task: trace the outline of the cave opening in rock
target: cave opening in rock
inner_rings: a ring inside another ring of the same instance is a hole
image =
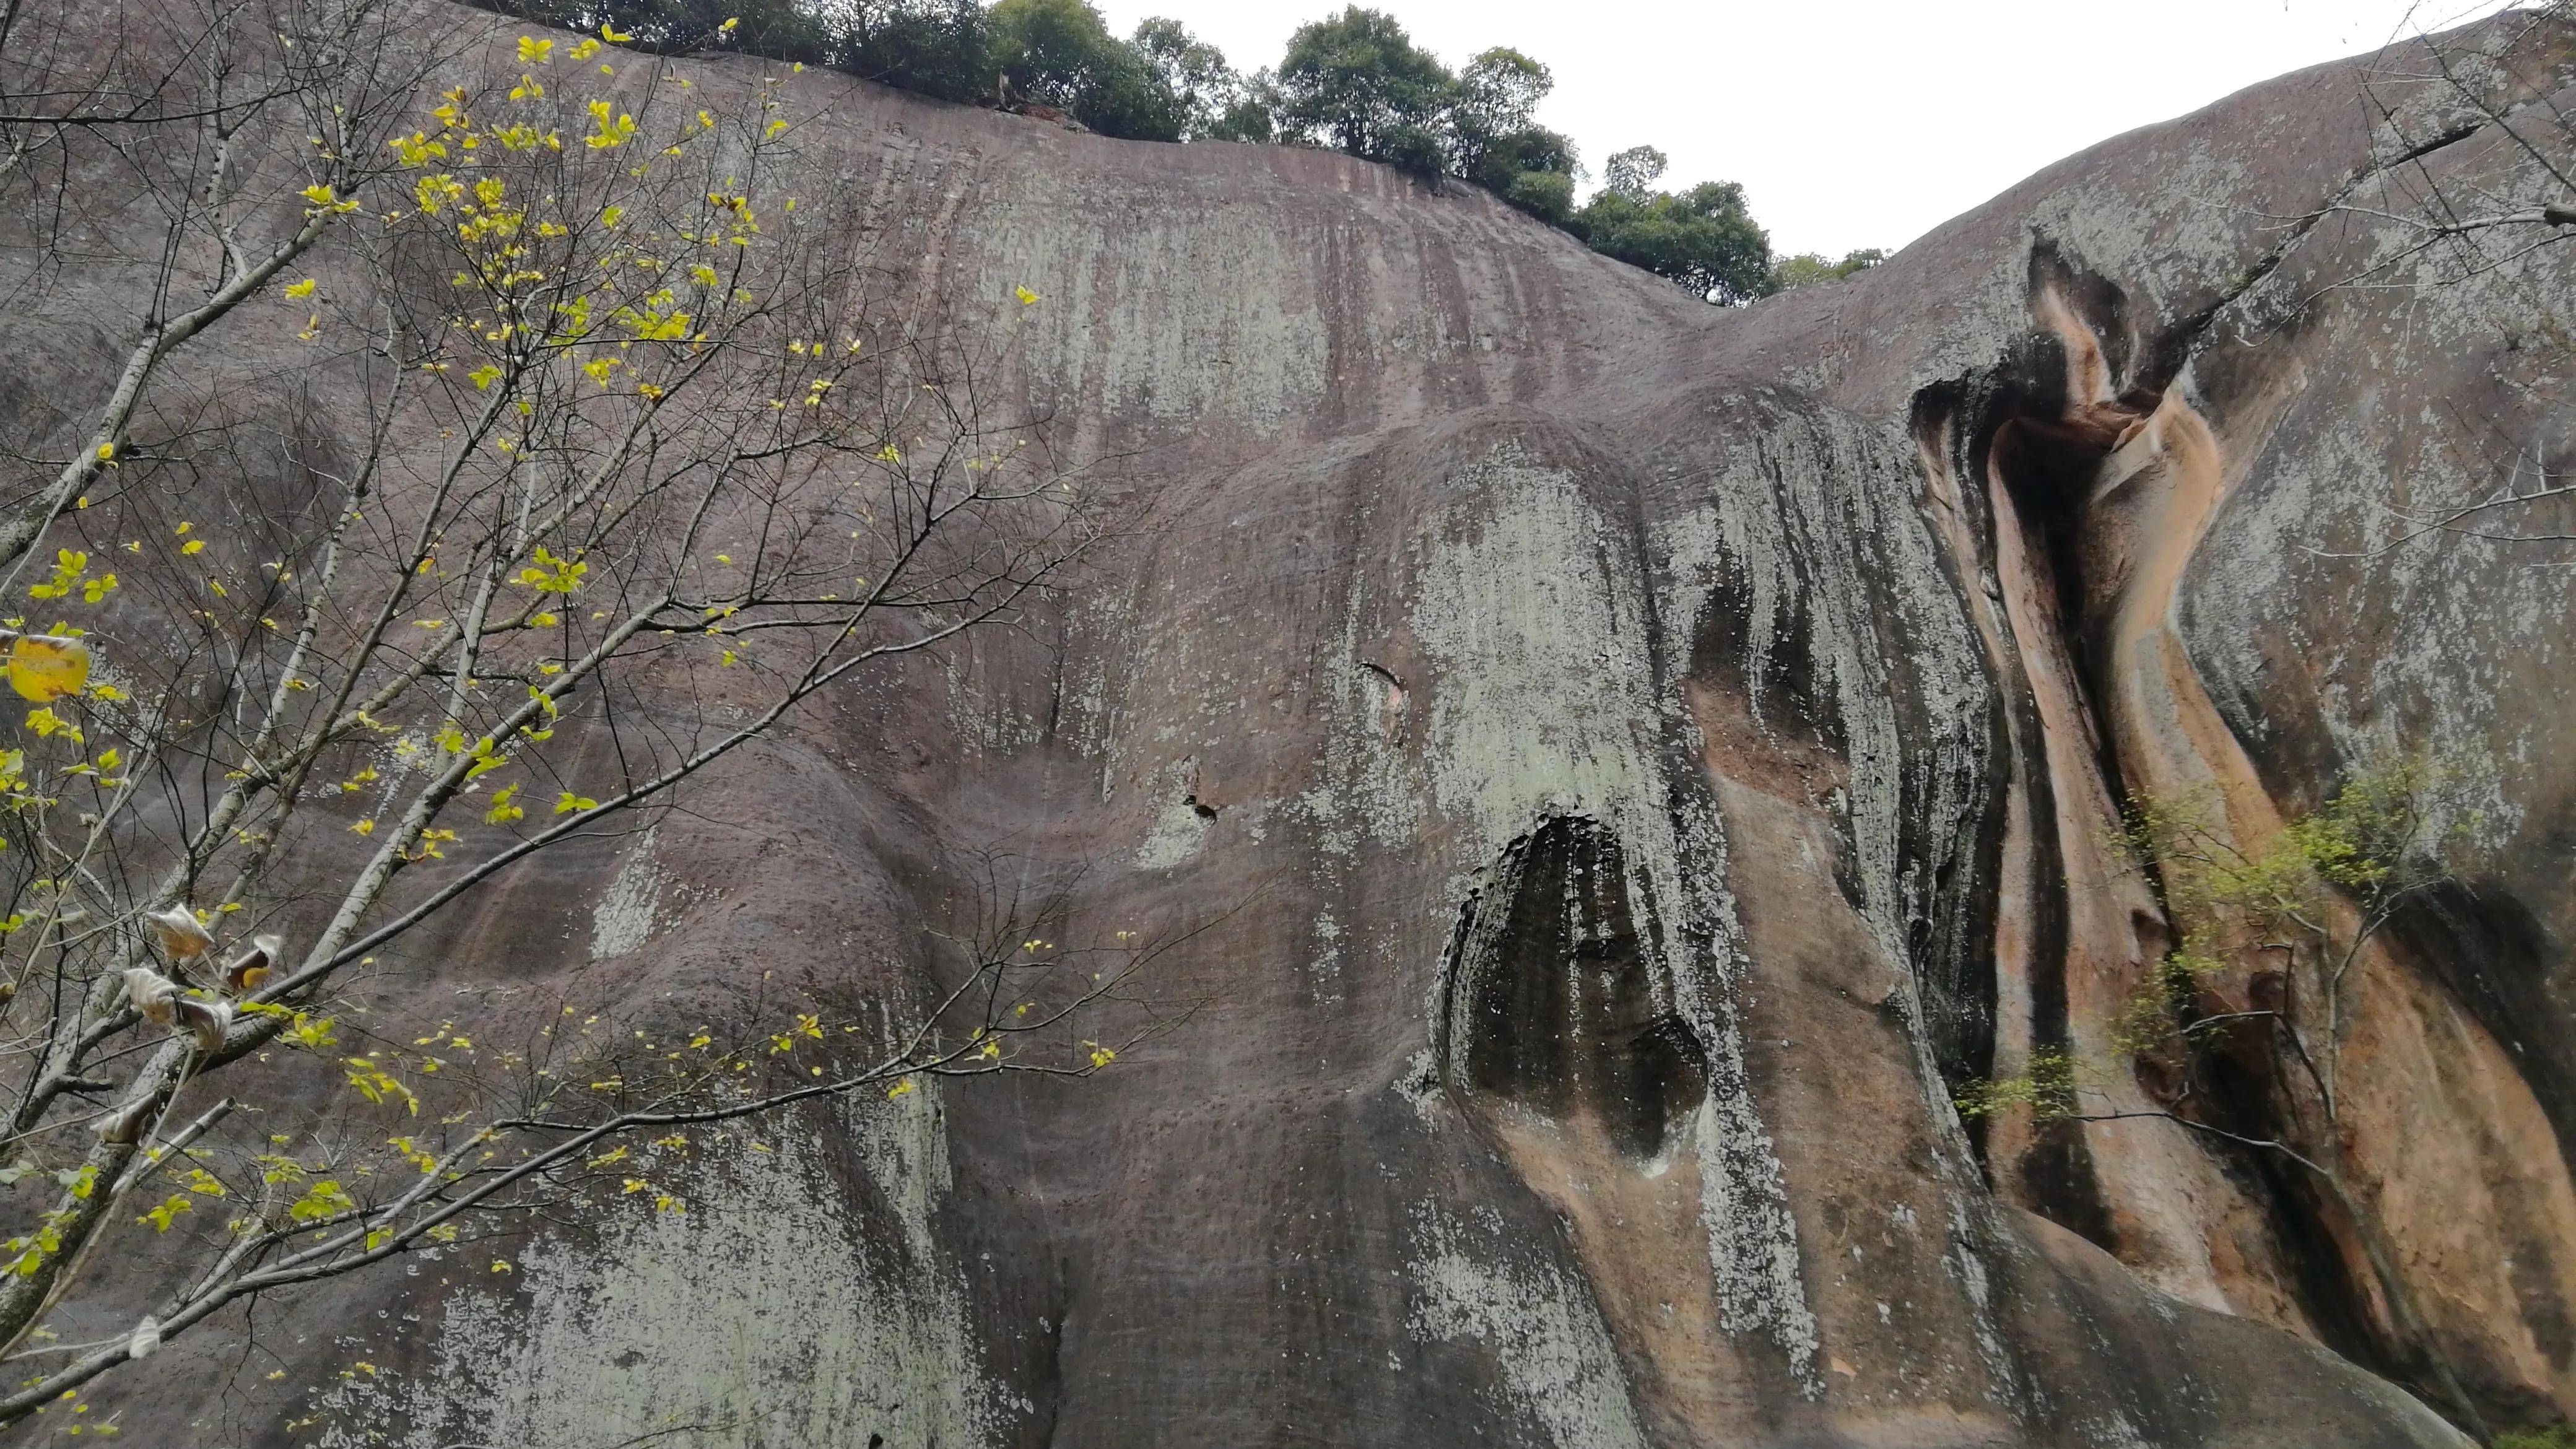
[[[1598,1128],[1622,1155],[1641,1162],[1658,1158],[1707,1093],[1705,1045],[1674,1008],[1671,990],[1640,931],[1623,852],[1616,834],[1589,818],[1553,816],[1505,849],[1486,888],[1464,906],[1451,955],[1443,1054],[1449,1086],[1466,1097],[1503,1103],[1557,1122],[1580,1119]]]

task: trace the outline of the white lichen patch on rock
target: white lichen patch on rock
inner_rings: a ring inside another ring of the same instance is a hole
[[[1315,949],[1310,974],[1313,989],[1319,1002],[1340,1002],[1343,998],[1342,974],[1343,970],[1342,955],[1345,933],[1329,910],[1318,912],[1314,923]]]
[[[1670,716],[1649,642],[1639,554],[1616,540],[1571,473],[1535,463],[1509,442],[1449,481],[1450,506],[1435,523],[1413,591],[1412,630],[1439,667],[1431,682],[1427,753],[1431,794],[1442,811],[1474,822],[1492,860],[1544,817],[1577,815],[1602,823],[1617,837],[1633,917],[1659,926],[1641,931],[1671,1003],[1706,1051],[1710,1109],[1700,1113],[1703,1221],[1729,1332],[1768,1331],[1804,1391],[1814,1392],[1818,1334],[1801,1282],[1797,1226],[1785,1200],[1782,1171],[1745,1077],[1739,1028],[1730,1001],[1742,937],[1723,879],[1727,843],[1705,795],[1677,798],[1657,744]],[[1473,971],[1471,942],[1451,969]]]
[[[1841,799],[1866,921],[1893,962],[1907,959],[1906,936],[1926,907],[1923,882],[1909,878],[1900,850],[1910,812],[1927,812],[1930,839],[1956,838],[1984,807],[1991,685],[1934,541],[1911,505],[1911,468],[1865,425],[1837,414],[1803,415],[1765,407],[1755,413],[1764,426],[1713,472],[1705,507],[1655,529],[1652,545],[1676,627],[1667,634],[1666,677],[1683,677],[1702,611],[1722,581],[1746,602],[1750,656],[1740,664],[1755,699],[1793,627],[1842,736],[1851,777]],[[1910,684],[1923,698],[1918,730],[1931,735],[1909,758],[1879,626],[1892,623],[1910,647]],[[1893,604],[1893,619],[1874,618],[1883,601]],[[1765,721],[1776,730],[1796,722]]]
[[[1325,684],[1330,709],[1329,732],[1321,763],[1324,782],[1294,802],[1317,830],[1319,847],[1328,857],[1349,858],[1356,854],[1363,838],[1397,848],[1419,837],[1425,786],[1415,759],[1395,742],[1401,697],[1410,697],[1368,662],[1360,632],[1361,621],[1369,612],[1369,598],[1355,575],[1343,601],[1341,626]]]
[[[1607,819],[1661,803],[1650,751],[1658,718],[1649,671],[1644,609],[1634,569],[1612,566],[1604,524],[1570,473],[1534,464],[1508,443],[1448,483],[1452,505],[1436,525],[1413,590],[1411,626],[1437,664],[1428,721],[1433,796],[1442,810],[1477,821],[1488,843],[1500,845],[1543,814],[1582,814]]]
[[[1718,1290],[1722,1325],[1731,1334],[1767,1330],[1788,1356],[1791,1371],[1811,1397],[1817,1392],[1818,1326],[1807,1304],[1794,1226],[1787,1213],[1780,1163],[1747,1094],[1713,1086],[1708,1104],[1696,1115],[1697,1152],[1701,1181],[1701,1213]]]
[[[424,1370],[346,1384],[326,1399],[325,1449],[374,1443],[428,1449],[460,1442],[556,1445],[616,1444],[652,1434],[675,1449],[792,1449],[883,1440],[884,1449],[954,1449],[999,1442],[1018,1404],[985,1377],[960,1275],[940,1258],[932,1221],[950,1185],[944,1126],[933,1086],[898,1099],[850,1101],[837,1116],[880,1198],[873,1213],[846,1200],[814,1141],[771,1140],[772,1151],[714,1149],[696,1171],[669,1173],[669,1186],[699,1193],[683,1212],[655,1212],[648,1197],[605,1215],[597,1244],[544,1241],[519,1253],[508,1276],[487,1271],[492,1249],[450,1250],[445,1259],[468,1284],[448,1299]]]
[[[1415,1212],[1408,1270],[1415,1290],[1407,1329],[1422,1342],[1473,1340],[1494,1354],[1503,1385],[1521,1411],[1541,1426],[1556,1449],[1642,1449],[1648,1443],[1598,1309],[1578,1278],[1543,1260],[1512,1261],[1502,1250],[1499,1223],[1478,1234],[1428,1205]],[[1471,1250],[1470,1237],[1488,1239],[1481,1252]]]
[[[2296,448],[2269,445],[2226,505],[2223,524],[2199,547],[2178,610],[2193,662],[2239,737],[2263,744],[2273,730],[2255,704],[2265,698],[2276,652],[2291,650],[2316,661],[2318,724],[2348,764],[2391,760],[2411,751],[2440,762],[2453,779],[2430,799],[2437,836],[2457,829],[2478,851],[2504,850],[2523,828],[2526,800],[2508,784],[2557,754],[2568,737],[2561,700],[2536,709],[2528,691],[2563,668],[2575,608],[2561,572],[2538,564],[2546,555],[2467,530],[2434,534],[2394,548],[2392,540],[2426,532],[2389,505],[2425,516],[2495,496],[2498,464],[2450,435],[2446,419],[2428,420],[2392,406],[2369,430],[2313,429]],[[2456,307],[2489,317],[2466,285],[2417,309],[2427,319],[2451,318]],[[2286,607],[2284,602],[2323,595],[2349,600],[2333,612]],[[2363,566],[2330,556],[2382,550]],[[2520,522],[2483,530],[2510,534]]]
[[[1310,298],[1284,295],[1276,279],[1304,274],[1301,238],[1282,234],[1274,217],[1250,208],[1197,208],[1162,193],[1123,216],[1116,230],[1068,227],[1063,208],[1032,206],[1002,212],[983,239],[997,296],[1016,282],[1035,281],[1048,295],[1015,319],[1030,370],[1067,394],[1094,398],[1106,414],[1178,423],[1216,415],[1269,435],[1283,430],[1324,393],[1329,348],[1321,313]],[[1222,268],[1205,265],[1211,255],[1228,259]]]
[[[1157,811],[1147,835],[1134,854],[1134,862],[1139,868],[1156,870],[1173,869],[1194,859],[1205,844],[1213,823],[1196,809],[1191,785],[1196,776],[1196,761],[1186,758],[1167,767],[1155,780]]]
[[[652,857],[657,829],[647,829],[636,839],[624,863],[594,908],[590,959],[595,963],[637,950],[648,942],[656,925],[664,880]]]

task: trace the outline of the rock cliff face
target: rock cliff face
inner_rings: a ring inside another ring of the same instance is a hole
[[[943,852],[994,847],[1088,867],[1084,899],[1101,913],[1203,926],[1154,986],[1193,1018],[1096,1080],[934,1088],[787,1123],[758,1174],[709,1163],[689,1211],[527,1247],[508,1279],[424,1263],[385,1315],[377,1279],[291,1309],[259,1341],[332,1389],[290,1410],[323,1444],[548,1444],[811,1445],[2380,1446],[2457,1444],[2347,1239],[2299,1187],[2162,1121],[1963,1127],[1951,1091],[2050,1047],[2107,1052],[2122,1004],[2173,934],[2154,892],[2105,842],[2125,792],[2215,789],[2239,835],[2259,839],[2391,748],[2486,762],[2458,882],[2371,954],[2345,1149],[2439,1340],[2490,1416],[2514,1423],[2576,1415],[2576,889],[2576,708],[2565,581],[2533,547],[2464,539],[2366,558],[2388,501],[2471,497],[2515,454],[2560,466],[2570,420],[2511,325],[2569,299],[2568,250],[2544,249],[2453,288],[2334,288],[2395,248],[2388,226],[2321,210],[2365,183],[2384,148],[2339,66],[2290,77],[2063,162],[1852,281],[1717,311],[1468,192],[1316,151],[1119,143],[815,75],[797,81],[810,167],[867,191],[881,231],[851,240],[956,296],[1036,288],[1014,380],[1151,518],[1044,635],[999,635],[820,710],[708,815],[532,871],[483,903],[436,968],[466,981],[584,969],[650,985],[779,977],[849,995],[886,962],[928,972],[917,926],[948,908]],[[176,1370],[122,1391],[130,1439],[282,1436],[274,1405],[186,1391]],[[2477,182],[2530,162],[2428,90],[2401,96],[2424,173]]]

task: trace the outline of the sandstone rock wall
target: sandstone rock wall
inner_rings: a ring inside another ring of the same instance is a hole
[[[556,972],[699,992],[765,975],[852,998],[933,963],[915,936],[950,900],[942,853],[994,846],[1088,866],[1096,910],[1205,926],[1158,986],[1198,1010],[1184,1029],[1097,1080],[927,1089],[782,1123],[760,1172],[709,1162],[692,1213],[529,1246],[505,1280],[458,1256],[421,1265],[383,1315],[377,1279],[279,1310],[259,1341],[322,1393],[280,1403],[157,1377],[124,1393],[130,1435],[340,1444],[744,1445],[2312,1445],[2453,1445],[2342,1243],[2281,1181],[2164,1123],[1965,1129],[1949,1093],[2044,1046],[2096,1046],[2172,927],[2104,839],[2122,792],[2212,784],[2249,837],[2275,829],[2376,749],[2425,747],[2493,762],[2462,882],[2376,955],[2351,1150],[2447,1345],[2492,1414],[2531,1422],[2576,1413],[2570,962],[2567,589],[2532,547],[2471,542],[2355,559],[2381,500],[2475,494],[2499,439],[2557,465],[2567,425],[2540,358],[2495,321],[2569,296],[2564,252],[2541,251],[2462,290],[2322,290],[2393,243],[2365,220],[2311,218],[2369,175],[2376,149],[2340,66],[2291,77],[2063,162],[1852,281],[1719,312],[1468,192],[1315,151],[1119,143],[811,74],[793,88],[813,175],[863,192],[873,224],[848,244],[944,296],[1034,290],[1010,381],[1151,520],[1044,636],[998,636],[833,702],[741,776],[722,813],[540,866],[442,939],[436,970],[474,982]],[[2424,163],[2475,178],[2523,163],[2471,128]]]

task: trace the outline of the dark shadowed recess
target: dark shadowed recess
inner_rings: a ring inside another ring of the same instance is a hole
[[[1468,1096],[1495,1099],[1551,1119],[1589,1118],[1624,1155],[1643,1161],[1661,1155],[1672,1132],[1706,1096],[1706,1048],[1673,1007],[1671,990],[1642,946],[1617,835],[1589,818],[1560,815],[1506,846],[1486,886],[1463,907],[1450,955],[1442,1050],[1450,1086]]]

